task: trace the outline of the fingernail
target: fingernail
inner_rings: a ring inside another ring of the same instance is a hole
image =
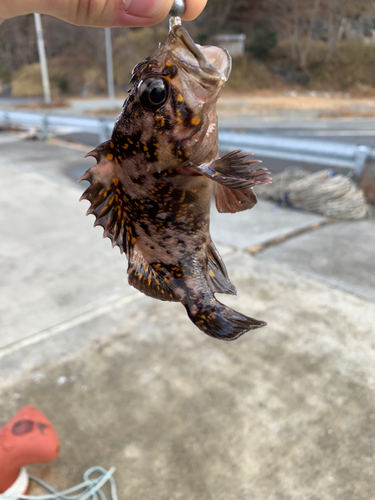
[[[150,18],[154,16],[159,13],[162,8],[162,2],[159,0],[123,0],[124,5],[124,9],[126,14],[138,17]]]

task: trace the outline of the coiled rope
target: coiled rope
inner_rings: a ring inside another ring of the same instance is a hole
[[[272,184],[256,187],[256,193],[262,198],[272,200],[284,205],[317,213],[330,218],[347,219],[362,219],[370,216],[370,208],[366,201],[363,191],[357,187],[350,177],[335,173],[333,170],[323,170],[313,173],[298,167],[291,167],[278,174],[273,175]]]
[[[102,489],[102,488],[108,481],[110,485],[111,500],[118,500],[117,496],[116,485],[113,475],[115,468],[113,467],[107,470],[99,466],[94,466],[87,470],[83,475],[83,482],[66,490],[59,492],[43,481],[33,476],[29,476],[29,479],[37,483],[50,493],[48,494],[34,496],[28,495],[18,495],[20,494],[11,495],[0,494],[0,499],[15,500],[19,499],[30,500],[86,500],[90,498],[93,500],[106,500],[106,496]],[[99,474],[94,477],[92,476],[95,474]]]

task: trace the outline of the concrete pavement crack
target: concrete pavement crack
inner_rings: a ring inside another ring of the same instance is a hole
[[[245,249],[246,252],[253,255],[258,253],[271,246],[277,245],[285,241],[299,236],[303,234],[320,228],[326,225],[335,223],[339,221],[338,219],[327,219],[322,221],[314,223],[302,228],[296,230],[284,235],[279,236],[275,238],[260,244],[254,245]]]

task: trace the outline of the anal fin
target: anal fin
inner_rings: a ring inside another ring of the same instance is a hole
[[[236,289],[234,285],[230,282],[228,274],[224,262],[211,239],[208,249],[207,276],[207,281],[210,288],[213,293],[224,293],[229,294],[236,295]]]
[[[169,284],[149,265],[145,261],[135,266],[129,266],[128,275],[128,280],[129,284],[141,292],[150,297],[165,301],[173,301],[177,302],[181,299],[177,299],[173,291],[173,287]]]

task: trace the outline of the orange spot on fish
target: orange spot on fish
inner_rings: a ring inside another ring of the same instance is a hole
[[[184,102],[184,96],[183,98],[182,94],[179,93],[177,96],[177,101],[180,103]]]
[[[157,115],[156,118],[158,122],[158,124],[159,126],[164,127],[165,125],[165,120],[163,116],[159,115]]]
[[[113,154],[109,153],[108,152],[107,157],[109,160],[113,160]]]
[[[200,123],[200,119],[197,115],[196,117],[192,118],[191,123],[194,125],[198,125]]]

